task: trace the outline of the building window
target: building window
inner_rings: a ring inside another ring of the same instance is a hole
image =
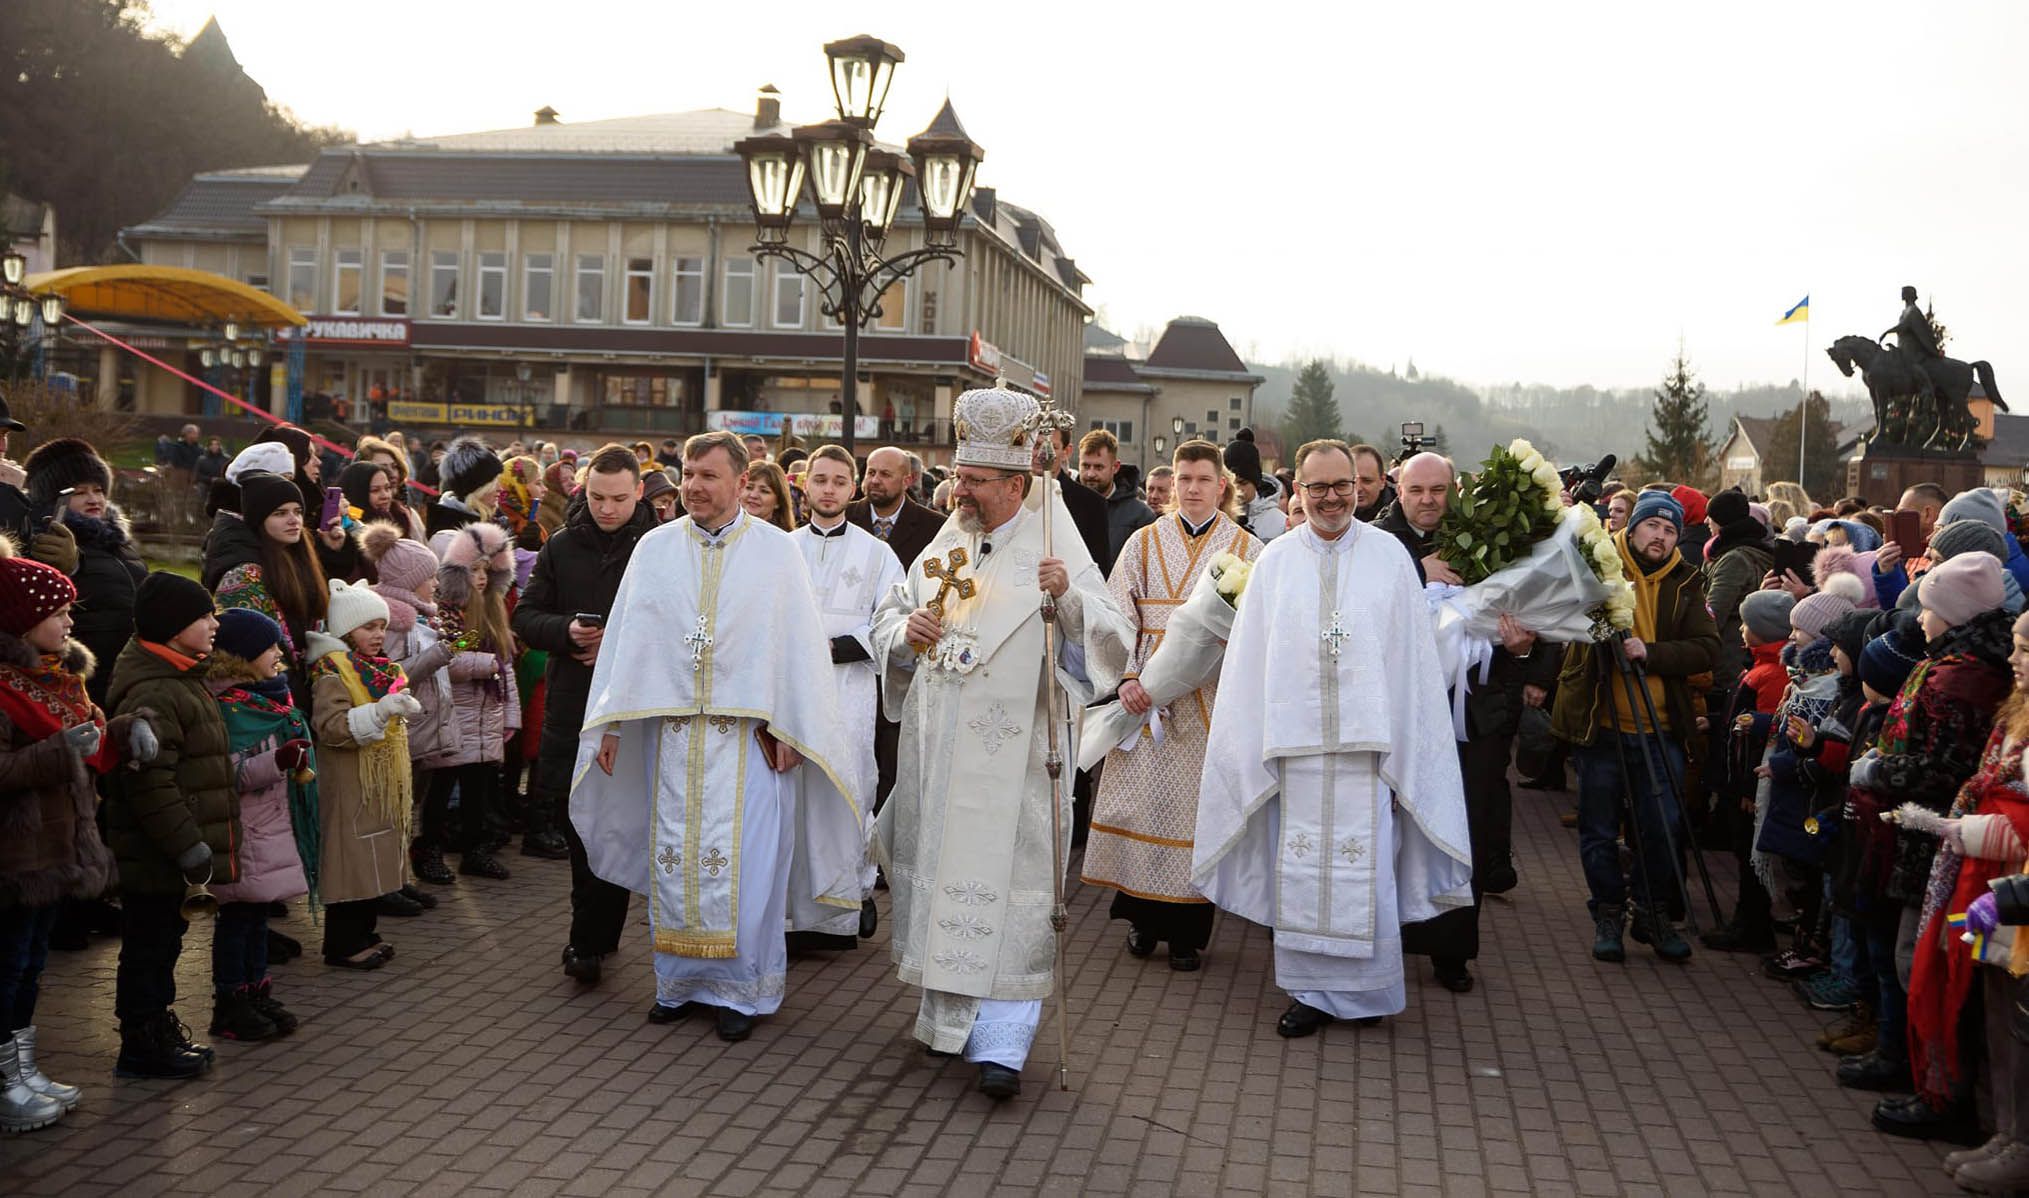
[[[754,322],[753,310],[755,294],[755,264],[752,258],[730,257],[726,261],[722,321],[728,327],[750,327]]]
[[[1124,446],[1131,444],[1134,438],[1134,422],[1130,420],[1115,421],[1111,420],[1098,420],[1092,422],[1092,427],[1096,429],[1103,429],[1114,434],[1117,440]]]
[[[524,320],[548,322],[552,319],[553,302],[552,295],[554,269],[552,253],[528,253],[524,260]]]
[[[673,323],[680,325],[702,325],[704,313],[704,265],[702,257],[679,257],[675,259],[673,274],[674,296]]]
[[[600,254],[581,254],[577,256],[575,320],[581,323],[597,323],[603,321],[604,259]]]
[[[409,309],[409,252],[405,250],[383,250],[380,260],[381,288],[380,314],[384,316],[407,316]]]
[[[1206,425],[1214,429],[1218,428],[1220,419],[1219,412],[1208,410],[1206,418]]]
[[[335,251],[334,288],[332,312],[338,315],[358,316],[361,312],[363,264],[363,251],[358,248],[340,248]]]
[[[454,251],[434,251],[431,256],[431,274],[430,315],[438,317],[456,317],[460,255]]]
[[[805,277],[786,264],[778,265],[774,282],[773,325],[779,328],[802,328],[805,322]]]
[[[1196,436],[1199,431],[1199,425],[1195,422],[1187,422],[1184,435],[1188,438]]]
[[[1229,398],[1229,409],[1234,412],[1240,412],[1243,408],[1243,398],[1237,396]]]
[[[897,279],[883,292],[878,301],[881,313],[876,325],[878,329],[897,332],[904,330],[906,322],[907,280]]]
[[[478,319],[500,320],[505,318],[507,256],[505,252],[481,252],[479,256],[478,275]]]
[[[1228,422],[1229,431],[1236,433],[1242,428],[1240,416],[1230,416]]]
[[[639,258],[631,257],[626,260],[623,322],[629,324],[648,324],[652,318],[653,259],[644,257]]]
[[[288,249],[288,303],[301,312],[314,312],[317,306],[316,297],[316,247],[293,246]]]
[[[249,287],[266,292],[270,291],[270,280],[266,272],[260,273],[249,273],[245,275],[243,280]]]

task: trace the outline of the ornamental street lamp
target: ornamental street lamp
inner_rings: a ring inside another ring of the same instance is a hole
[[[38,294],[26,288],[27,260],[24,254],[11,248],[0,253],[0,343],[4,343],[6,374],[10,380],[19,376],[23,360],[45,340],[60,341],[60,325],[66,305],[65,297],[55,292]],[[40,316],[42,329],[39,335],[30,335],[28,331]]]
[[[850,455],[855,451],[859,335],[864,324],[882,317],[882,295],[930,260],[955,263],[961,255],[956,242],[983,150],[967,136],[948,101],[929,128],[909,141],[905,155],[879,145],[873,137],[903,51],[879,39],[863,35],[825,45],[837,118],[814,125],[742,139],[733,147],[745,164],[757,235],[754,257],[781,259],[820,288],[820,311],[842,325],[841,444]],[[884,258],[882,251],[912,180],[916,187],[925,233],[923,246]],[[815,254],[790,245],[788,236],[806,187],[819,221],[819,248]]]

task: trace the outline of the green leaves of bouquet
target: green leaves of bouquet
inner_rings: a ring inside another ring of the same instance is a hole
[[[1521,558],[1554,530],[1560,504],[1556,491],[1542,483],[1545,473],[1555,482],[1555,471],[1527,443],[1519,440],[1506,448],[1496,447],[1484,461],[1478,474],[1462,474],[1437,532],[1437,551],[1467,585],[1474,585]]]

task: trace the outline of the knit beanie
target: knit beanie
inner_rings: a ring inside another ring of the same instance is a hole
[[[1681,536],[1685,521],[1685,512],[1683,507],[1671,494],[1659,491],[1644,491],[1639,494],[1627,523],[1627,528],[1632,530],[1648,519],[1659,517],[1669,520]]]
[[[80,438],[66,437],[45,442],[32,450],[22,464],[26,476],[24,490],[33,504],[44,508],[54,504],[59,493],[84,483],[94,483],[110,494],[113,478],[112,471],[90,443]]]
[[[177,574],[156,571],[145,578],[135,593],[134,633],[139,640],[165,645],[194,623],[215,610],[212,596],[197,582]]]
[[[1796,604],[1794,596],[1784,590],[1760,590],[1748,595],[1741,603],[1739,608],[1741,620],[1754,634],[1759,641],[1766,643],[1780,642],[1789,636],[1791,613]]]
[[[642,502],[650,502],[658,496],[666,493],[675,492],[677,488],[664,471],[646,471],[641,478],[643,487]]]
[[[449,447],[439,467],[439,475],[444,493],[462,500],[498,478],[502,473],[503,465],[498,455],[478,438],[458,438]]]
[[[1261,454],[1258,447],[1250,435],[1230,442],[1223,450],[1224,465],[1238,480],[1249,482],[1259,487],[1262,474]]]
[[[292,478],[295,472],[294,460],[287,446],[277,442],[270,441],[257,443],[244,448],[228,465],[225,472],[226,481],[237,484],[245,474],[254,471],[262,471]]]
[[[1867,631],[1876,612],[1855,610],[1835,619],[1823,628],[1823,634],[1857,666],[1867,642]]]
[[[263,471],[253,471],[242,475],[239,481],[240,493],[240,513],[248,526],[258,531],[268,517],[286,503],[295,503],[305,507],[306,522],[310,517],[304,496],[292,478]]]
[[[1858,607],[1856,601],[1864,591],[1858,578],[1850,574],[1837,574],[1825,580],[1822,589],[1807,596],[1797,602],[1790,613],[1790,625],[1816,639],[1835,620],[1852,612]]]
[[[1752,518],[1749,501],[1743,493],[1736,488],[1729,488],[1712,496],[1707,505],[1706,514],[1711,521],[1723,529],[1728,525],[1738,523]]]
[[[219,625],[214,643],[215,649],[249,662],[253,661],[277,645],[287,647],[288,641],[279,624],[260,612],[246,608],[230,608],[219,614]]]
[[[1867,642],[1858,662],[1860,677],[1864,684],[1878,693],[1892,697],[1896,695],[1920,659],[1921,651],[1911,651],[1902,633],[1892,626],[1889,630]]]
[[[1688,485],[1679,484],[1669,494],[1676,500],[1681,510],[1683,523],[1694,524],[1702,523],[1707,517],[1709,509],[1707,498],[1703,493]]]
[[[1919,579],[1919,603],[1952,627],[1961,626],[1979,614],[2000,608],[2005,598],[2001,564],[1997,556],[1981,553],[1965,553],[1934,566]]]
[[[1792,516],[1786,522],[1782,531],[1782,535],[1791,540],[1801,542],[1809,529],[1810,523],[1807,517],[1801,516]]]
[[[1770,530],[1772,523],[1772,514],[1766,504],[1755,502],[1749,502],[1748,506],[1749,514],[1760,523],[1764,530]]]
[[[437,573],[439,561],[428,546],[406,537],[393,525],[379,520],[367,524],[360,537],[361,551],[375,567],[380,582],[395,589],[413,594]]]
[[[383,474],[388,475],[391,483],[395,481],[393,473],[385,466],[373,462],[355,461],[339,473],[338,483],[349,505],[369,515],[373,513],[370,498],[371,489],[376,478]]]
[[[2004,563],[2008,556],[2005,534],[1982,519],[1968,518],[1936,526],[1929,543],[1929,556],[1935,561],[1944,561],[1975,552],[1989,555]]]
[[[326,619],[326,630],[332,637],[343,638],[359,628],[375,620],[387,620],[390,614],[386,601],[363,582],[354,584],[333,580],[329,584],[329,601]]]
[[[2007,516],[2002,500],[1996,492],[1989,488],[1981,487],[1964,491],[1945,504],[1939,515],[1938,524],[1945,525],[1964,520],[1978,520],[1990,525],[1997,531],[2005,533],[2008,529]]]
[[[30,558],[11,556],[12,547],[0,542],[10,556],[0,557],[0,632],[19,638],[64,607],[76,602],[78,593],[72,580],[56,568]]]

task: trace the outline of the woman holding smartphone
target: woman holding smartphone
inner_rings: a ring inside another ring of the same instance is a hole
[[[213,592],[219,609],[246,607],[280,623],[289,639],[284,662],[297,706],[307,713],[310,709],[310,691],[304,656],[309,632],[323,628],[328,600],[326,578],[307,527],[302,493],[294,481],[258,470],[240,476],[241,516],[247,536],[213,539],[208,543],[205,576],[220,578]]]

